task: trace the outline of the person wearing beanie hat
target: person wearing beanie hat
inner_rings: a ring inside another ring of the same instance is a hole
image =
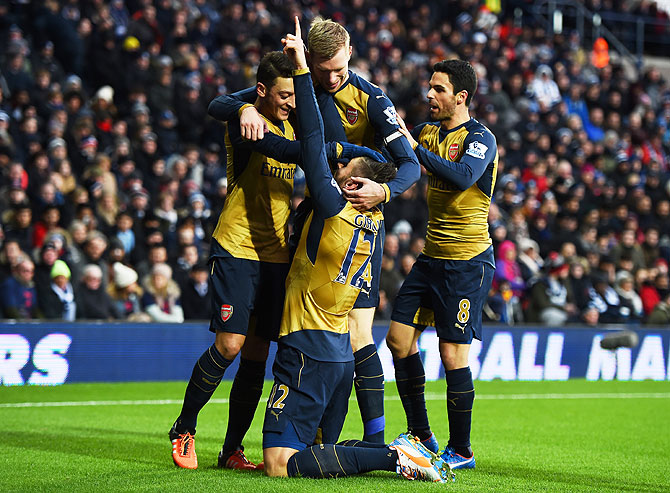
[[[74,289],[70,282],[71,274],[70,268],[65,261],[58,259],[53,264],[50,271],[50,280],[49,289],[40,292],[41,296],[39,302],[43,317],[50,319],[59,319],[67,321],[74,321],[76,317],[76,301]]]
[[[180,323],[184,321],[184,316],[180,301],[181,291],[177,284],[172,278],[172,268],[166,263],[161,262],[154,265],[151,270],[151,274],[143,279],[143,283],[145,288],[145,292],[141,300],[144,310],[151,318],[153,322]]]
[[[113,266],[113,271],[114,275],[113,279],[115,284],[117,288],[124,289],[128,288],[133,284],[137,282],[138,276],[136,272],[130,267],[126,266],[120,262],[116,262]]]
[[[150,321],[150,317],[142,311],[140,300],[143,294],[143,289],[137,284],[138,275],[135,270],[119,262],[115,262],[112,267],[113,273],[113,277],[107,288],[108,293],[114,302],[116,312],[119,317],[130,321],[145,322]]]
[[[60,277],[64,278],[65,282],[69,281],[71,277],[71,272],[67,264],[62,260],[56,260],[52,266],[50,275],[53,282],[57,284],[62,285],[63,281],[62,279],[55,279]]]

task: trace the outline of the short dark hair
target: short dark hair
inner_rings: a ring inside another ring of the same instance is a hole
[[[379,162],[374,160],[371,158],[364,156],[356,159],[357,175],[364,178],[368,178],[378,183],[387,183],[395,178],[397,170],[392,163]]]
[[[465,102],[465,106],[469,106],[477,88],[477,76],[472,66],[469,62],[456,59],[451,60],[444,60],[437,63],[432,67],[435,72],[441,72],[447,74],[454,89],[454,95],[463,90],[467,90],[468,94]]]
[[[280,51],[273,51],[266,54],[261,60],[257,72],[257,82],[263,83],[266,87],[270,88],[275,84],[275,80],[279,77],[286,78],[292,78],[294,67],[287,55]]]

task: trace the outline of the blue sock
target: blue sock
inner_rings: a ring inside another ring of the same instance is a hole
[[[251,424],[262,393],[265,373],[266,362],[255,361],[242,358],[230,392],[229,417],[226,435],[223,447],[223,452],[230,452],[241,448],[242,441]]]
[[[354,353],[355,363],[355,371],[354,386],[364,428],[364,435],[363,440],[369,442],[384,443],[384,430],[385,426],[384,409],[384,376],[380,359],[374,344],[370,344],[360,349]]]
[[[195,365],[190,379],[186,389],[182,410],[177,422],[177,431],[182,433],[188,431],[194,434],[197,422],[197,416],[199,412],[209,400],[219,384],[227,368],[233,362],[224,358],[218,351],[214,344],[201,355]]]
[[[423,365],[420,357],[420,353],[416,353],[403,359],[394,360],[396,383],[401,401],[406,414],[408,431],[419,438],[421,440],[425,440],[431,436],[431,432],[426,409],[425,398],[425,374]]]
[[[287,467],[288,477],[294,477],[298,476],[315,479],[340,477],[377,470],[396,471],[398,457],[397,452],[386,447],[365,448],[361,447],[352,447],[328,444],[321,444],[310,447],[295,454],[288,460]]]
[[[447,391],[447,406],[450,436],[448,445],[455,449],[457,453],[469,458],[472,454],[470,447],[470,439],[472,408],[475,395],[471,371],[469,367],[446,371]]]

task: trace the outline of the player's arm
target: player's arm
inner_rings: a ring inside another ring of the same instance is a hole
[[[261,116],[253,104],[257,98],[256,85],[229,95],[221,95],[216,97],[210,104],[208,108],[209,115],[220,121],[229,122],[235,118],[239,118],[241,133],[243,137],[252,140],[257,140],[262,139],[267,127],[266,123]]]
[[[383,138],[383,142],[397,169],[396,177],[391,181],[385,184],[379,184],[373,181],[362,178],[353,179],[360,187],[351,191],[344,191],[344,195],[357,210],[366,210],[380,203],[388,201],[405,191],[420,178],[421,172],[418,160],[409,143],[400,130],[395,109],[392,103],[382,92],[378,94],[371,94],[368,103],[368,117],[375,129],[375,133]]]
[[[282,41],[284,45],[284,52],[288,54],[297,68],[293,77],[296,100],[296,111],[298,118],[299,131],[301,136],[300,144],[302,152],[302,159],[306,180],[315,208],[326,217],[334,216],[342,210],[346,202],[339,192],[339,188],[335,182],[329,167],[326,154],[323,122],[317,104],[311,77],[305,61],[304,48],[301,36],[299,22],[296,16],[295,21],[295,35],[288,34]]]
[[[299,141],[293,141],[268,131],[264,135],[262,139],[253,141],[244,138],[234,119],[229,124],[229,135],[232,145],[240,149],[249,149],[281,162],[302,164],[302,153]],[[354,157],[366,156],[376,160],[382,159],[382,155],[366,147],[354,145],[346,142],[329,142],[325,144],[327,159],[350,159]]]
[[[465,152],[458,162],[450,161],[428,150],[420,145],[416,146],[415,151],[420,161],[428,171],[443,179],[448,180],[454,184],[461,190],[465,190],[471,187],[481,177],[488,166],[494,159],[497,151],[495,138],[489,131],[469,133],[464,142]]]
[[[230,94],[218,96],[211,101],[208,108],[209,115],[220,121],[226,122],[240,116],[240,111],[248,107],[253,105],[257,97],[256,87],[255,86]]]

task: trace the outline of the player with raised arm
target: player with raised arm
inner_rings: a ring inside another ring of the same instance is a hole
[[[284,284],[289,267],[288,238],[288,220],[296,163],[300,162],[300,147],[288,118],[295,105],[292,76],[293,65],[283,52],[271,52],[263,58],[258,68],[255,105],[270,131],[262,139],[252,142],[241,137],[238,124],[229,126],[226,132],[228,195],[213,236],[210,255],[214,313],[210,322],[210,330],[216,333],[215,342],[197,361],[187,388],[181,413],[170,431],[175,465],[186,468],[197,468],[194,438],[198,412],[208,401],[221,380],[226,369],[241,351],[241,362],[230,393],[230,410],[226,438],[218,460],[219,466],[240,469],[255,469],[256,465],[249,461],[243,453],[242,440],[251,423],[262,392],[270,341],[277,338],[283,304]],[[371,150],[346,143],[329,143],[327,149],[330,157],[361,155],[378,156]]]
[[[273,372],[275,379],[267,404],[263,432],[265,472],[270,476],[299,476],[315,478],[330,478],[374,470],[396,471],[409,479],[444,481],[451,476],[450,468],[443,460],[409,437],[402,435],[390,445],[361,442],[345,445],[332,445],[338,439],[345,418],[352,384],[354,365],[346,317],[353,307],[361,288],[362,279],[376,247],[375,239],[383,226],[382,213],[376,206],[366,211],[358,211],[341,194],[342,190],[355,185],[354,177],[363,177],[380,182],[389,181],[395,174],[394,167],[366,158],[357,158],[331,173],[326,156],[323,128],[305,58],[299,23],[296,17],[295,35],[289,34],[282,40],[297,69],[294,74],[298,120],[304,169],[314,208],[306,219],[286,283],[286,296]],[[311,445],[320,438],[321,445]]]
[[[420,438],[431,435],[424,398],[425,376],[417,343],[422,330],[428,325],[436,327],[441,358],[446,373],[447,389],[447,405],[450,439],[441,456],[454,468],[474,468],[475,461],[470,444],[471,415],[474,398],[474,387],[468,360],[472,338],[481,339],[482,309],[491,285],[495,267],[493,250],[487,219],[496,177],[498,157],[495,137],[487,128],[469,115],[468,108],[476,90],[477,82],[475,71],[467,61],[447,60],[435,64],[427,96],[432,122],[419,125],[410,134],[403,125],[403,131],[429,174],[428,198],[429,216],[425,247],[397,294],[387,341],[393,356],[398,390],[406,413],[409,431]]]
[[[334,21],[317,18],[313,21],[308,36],[309,52],[307,56],[316,93],[317,101],[324,123],[326,141],[345,141],[378,149],[385,149],[398,170],[395,178],[385,185],[357,176],[353,181],[357,186],[343,192],[343,196],[348,199],[357,210],[366,210],[388,201],[408,189],[421,176],[418,161],[407,141],[400,132],[393,104],[379,88],[349,70],[348,65],[352,52],[349,35],[344,27]],[[364,440],[383,443],[385,426],[383,395],[384,384],[382,367],[372,336],[372,326],[375,309],[379,302],[379,281],[384,233],[383,227],[377,237],[378,244],[371,261],[371,272],[354,307],[349,316],[351,339],[356,365],[355,391],[364,426]],[[250,139],[260,138],[264,133],[265,123],[250,104],[245,104],[244,98],[249,98],[250,91],[246,90],[234,95],[217,97],[217,119],[226,120],[239,115],[242,135]],[[297,209],[294,238],[299,238],[302,222],[311,209],[311,200],[308,196]],[[425,444],[437,452],[437,441],[432,437]]]

